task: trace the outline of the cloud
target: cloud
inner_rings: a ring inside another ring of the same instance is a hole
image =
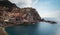
[[[11,2],[16,4],[16,5],[20,7],[20,6],[24,7],[22,6],[26,7],[30,7],[32,3],[32,0],[10,0]]]
[[[34,7],[36,10],[37,8],[37,10],[41,17],[59,17],[60,19],[60,14],[59,16],[60,12],[60,8],[57,8],[59,7],[54,4],[51,3],[56,3],[51,1],[53,0],[44,0],[46,1],[39,0],[41,1],[37,0],[10,0],[11,2],[16,4],[17,6],[21,8],[26,7]],[[37,2],[37,6],[36,4]],[[38,1],[39,1],[39,2],[38,3]],[[55,8],[55,6],[56,6],[56,7]],[[58,9],[59,9],[59,10],[58,11]]]
[[[50,1],[41,1],[37,4],[36,8],[38,12],[41,17],[45,17],[56,18],[60,18],[60,14],[59,16],[60,12],[60,8],[58,8],[58,6],[51,4],[53,3],[52,0]],[[54,3],[55,3],[55,2],[54,1]],[[56,7],[55,8],[55,6],[56,6]]]
[[[13,3],[18,3],[22,1],[17,0],[8,0],[11,1]]]
[[[46,10],[39,12],[42,18],[43,17],[49,17],[60,18],[60,14],[59,16],[60,13],[60,10],[55,10],[51,11],[53,10],[49,11],[51,10],[47,11]]]
[[[32,1],[34,0],[8,0],[11,1],[13,3],[14,3],[19,7],[32,7],[32,5],[34,5],[39,1],[37,0]]]

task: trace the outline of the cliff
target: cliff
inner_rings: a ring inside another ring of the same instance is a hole
[[[57,22],[52,21],[48,21],[40,18],[42,17],[40,16],[39,15],[36,10],[37,9],[26,7],[28,8],[20,8],[15,5],[16,4],[9,2],[11,1],[5,0],[0,0],[0,35],[8,35],[4,28],[2,27],[6,27],[13,26],[23,24],[31,24],[32,23],[33,24],[39,22],[48,22],[53,24],[54,23],[55,24]]]
[[[19,8],[14,4],[9,1],[0,1],[0,18],[1,20],[0,21],[5,21],[9,22],[13,23],[11,22],[17,23],[21,23],[19,24],[27,22],[29,23],[33,22],[31,23],[36,22],[40,22],[38,21],[42,19],[41,18],[37,12],[34,8],[28,8],[30,7],[24,8]],[[3,19],[3,17],[4,17],[4,18]]]
[[[0,2],[0,26],[8,26],[9,24],[9,26],[13,25],[22,24],[29,24],[39,22],[44,22],[55,23],[57,23],[52,21],[48,21],[41,19],[41,18],[37,12],[36,9],[27,7],[28,8],[20,8],[15,5],[16,4],[9,2],[11,1],[5,0],[7,1],[3,0],[1,1]]]

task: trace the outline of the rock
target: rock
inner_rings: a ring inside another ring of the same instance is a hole
[[[43,21],[48,22],[43,19],[41,19],[41,16],[37,13],[36,9],[30,7],[24,8],[20,8],[15,5],[16,4],[9,2],[11,1],[6,0],[2,0],[1,2],[0,0],[0,20],[1,18],[0,22],[3,21],[2,25],[6,26],[9,25],[9,27],[12,23],[13,25],[16,24],[14,25],[19,24],[30,23],[34,23]],[[56,22],[51,22],[54,23]],[[6,21],[7,21],[7,22],[6,23]],[[9,23],[9,24],[8,25],[8,23]],[[11,24],[10,25],[10,23],[11,23]]]
[[[5,28],[1,27],[0,28],[0,35],[8,35],[6,31],[5,32]]]
[[[35,24],[37,22],[42,22],[40,21],[46,22],[55,23],[57,22],[47,21],[43,19],[41,19],[41,16],[37,13],[36,9],[30,7],[29,9],[29,7],[25,8],[20,8],[15,5],[16,4],[9,2],[11,1],[5,0],[0,0],[0,35],[8,35],[4,28],[2,27],[14,26],[14,25],[25,24],[31,24],[29,23]]]
[[[19,8],[14,4],[10,2],[8,0],[6,1],[0,1],[0,10],[3,12],[1,16],[5,16],[4,17],[5,20],[9,19],[14,21],[11,22],[20,21],[21,23],[26,22],[30,22],[28,23],[35,22],[39,22],[37,21],[41,20],[41,18],[37,12],[36,9],[27,7],[28,8]],[[10,10],[10,11],[9,12],[9,10]],[[0,13],[1,13],[1,12],[0,11]],[[12,18],[13,18],[14,19],[12,19]],[[2,20],[2,19],[1,18],[1,20]]]
[[[13,6],[17,7],[15,4],[10,2],[11,1],[5,0],[0,0],[0,6],[10,7],[8,8],[13,7],[15,7]]]
[[[9,1],[7,0],[0,0],[1,1]]]

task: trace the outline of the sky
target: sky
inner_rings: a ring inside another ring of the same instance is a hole
[[[40,16],[44,18],[44,17],[55,18],[60,18],[60,0],[8,0],[11,1],[13,3],[14,3],[19,7],[21,8],[26,7],[30,7],[35,8]]]

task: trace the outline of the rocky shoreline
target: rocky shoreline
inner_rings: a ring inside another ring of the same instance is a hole
[[[56,24],[56,22],[54,21],[50,21],[42,19],[41,20],[41,16],[37,13],[36,9],[30,7],[24,8],[20,8],[15,5],[16,4],[9,2],[11,1],[6,0],[2,0],[1,2],[0,0],[0,35],[8,35],[6,31],[5,32],[5,27],[13,26],[18,25],[19,25],[23,24],[21,25],[26,24],[34,24],[38,22],[47,22],[52,24]]]
[[[8,35],[7,32],[6,32],[4,27],[0,27],[0,35]]]

